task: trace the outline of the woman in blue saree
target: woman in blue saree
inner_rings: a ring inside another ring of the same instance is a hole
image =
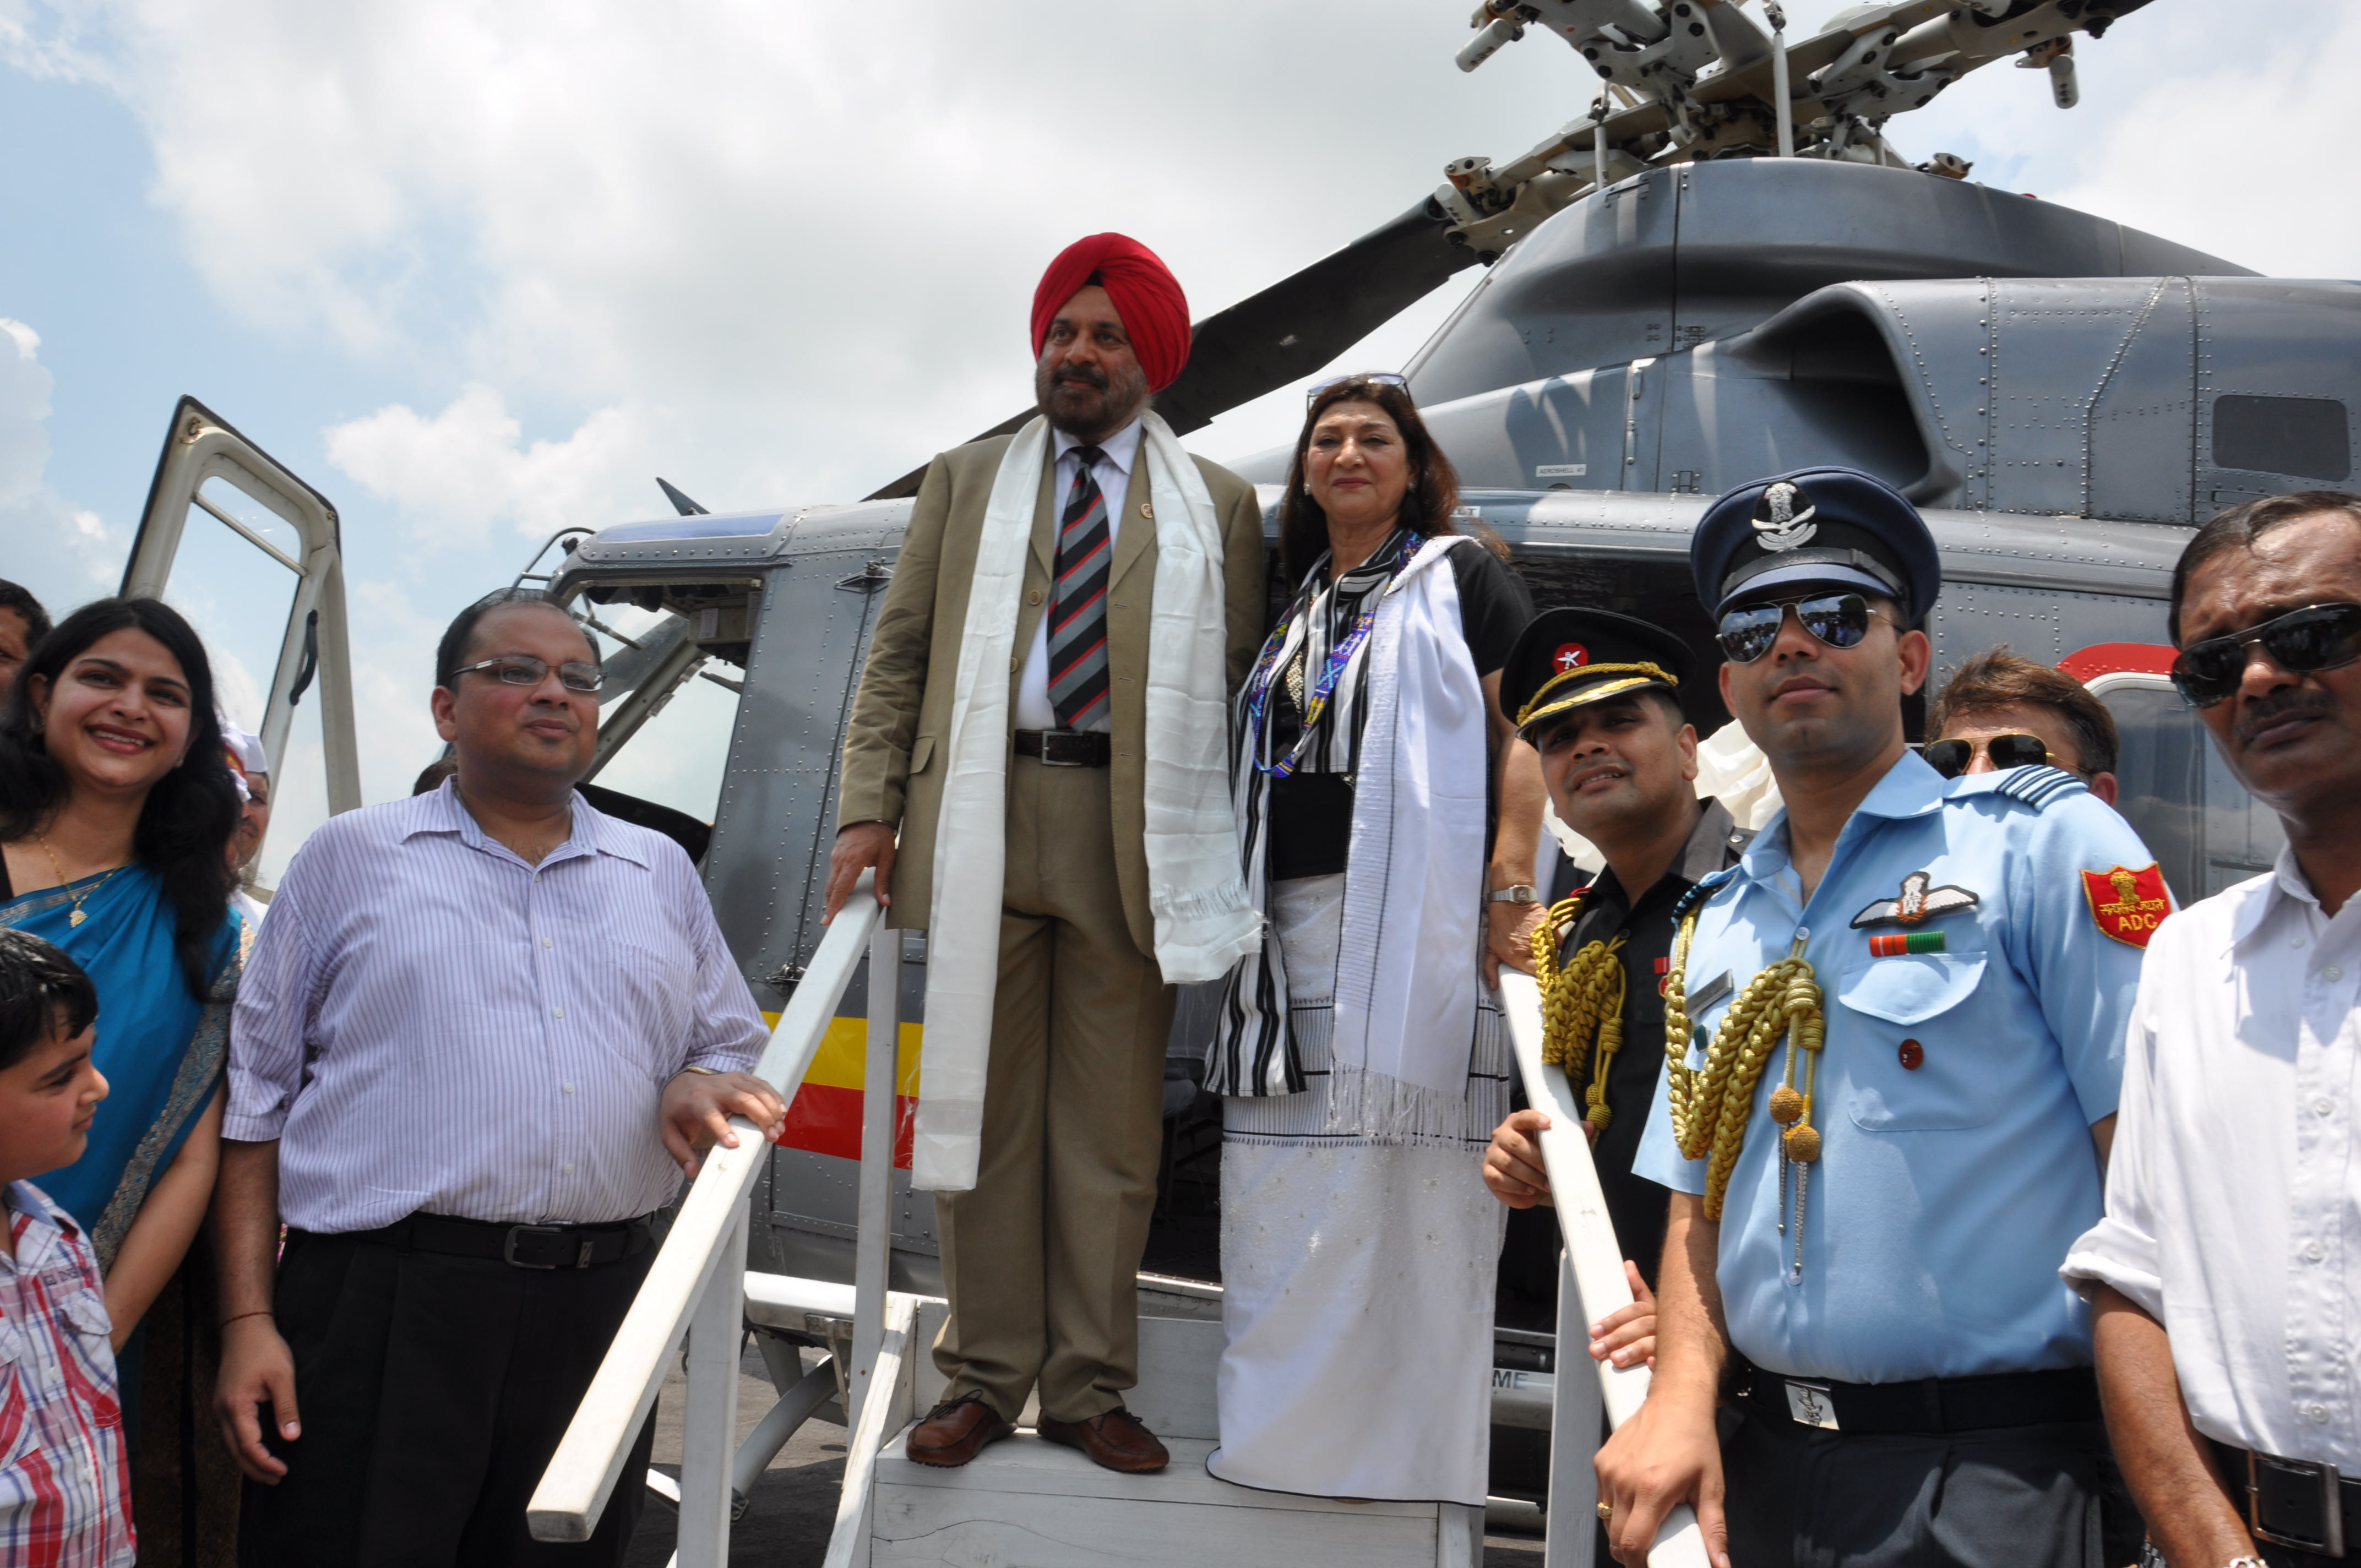
[[[0,924],[46,937],[91,974],[101,1000],[93,1059],[112,1087],[79,1162],[38,1179],[88,1233],[103,1270],[115,1344],[121,1349],[180,1266],[206,1211],[217,1157],[226,1023],[240,961],[240,924],[227,906],[233,874],[225,854],[239,806],[226,765],[203,644],[180,615],[157,600],[107,599],[83,607],[57,626],[28,656],[0,724]],[[126,1405],[135,1397],[136,1361],[126,1368]]]

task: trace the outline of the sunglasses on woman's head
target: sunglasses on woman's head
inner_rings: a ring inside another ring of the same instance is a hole
[[[1375,373],[1356,373],[1326,378],[1307,390],[1307,407],[1317,402],[1322,396],[1333,389],[1349,382],[1361,381],[1395,387],[1407,390],[1407,378],[1398,373],[1378,372]]]
[[[1928,742],[1922,750],[1923,759],[1945,778],[1958,778],[1966,773],[1979,751],[1989,756],[1996,771],[2049,762],[2050,755],[2046,743],[2037,737],[2024,733],[2007,733],[1974,740],[1955,738]]]
[[[2197,641],[2181,650],[2169,669],[2170,679],[2187,701],[2200,708],[2213,707],[2234,695],[2243,682],[2250,645],[2259,642],[2275,664],[2296,675],[2340,667],[2361,658],[2361,604],[2332,603],[2298,609],[2246,630]]]
[[[1767,653],[1775,643],[1787,609],[1793,608],[1800,625],[1821,643],[1841,650],[1855,647],[1865,639],[1871,620],[1887,619],[1875,613],[1860,593],[1840,593],[1760,603],[1724,612],[1719,622],[1719,641],[1730,662],[1750,664]]]

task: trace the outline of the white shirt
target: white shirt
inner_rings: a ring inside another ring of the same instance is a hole
[[[2270,874],[2240,883],[2166,920],[2149,942],[2135,1006],[2102,1222],[2077,1241],[2061,1272],[2070,1283],[2106,1282],[2156,1317],[2168,1331],[2184,1399],[2198,1431],[2238,1446],[2361,1472],[2361,1392],[2353,1354],[2361,1326],[2361,1153],[2355,1124],[2361,1043],[2354,1009],[2361,979],[2361,897],[2325,916],[2287,849]]]
[[[232,1018],[225,1138],[279,1142],[280,1216],[292,1227],[326,1234],[374,1229],[418,1212],[501,1223],[603,1223],[642,1215],[672,1201],[681,1176],[661,1143],[656,1113],[664,1086],[687,1065],[741,1070],[752,1063],[767,1033],[687,856],[669,839],[600,813],[577,794],[569,839],[534,866],[484,833],[447,783],[432,794],[344,813],[316,829],[290,863],[246,965]]]
[[[1103,456],[1093,465],[1093,473],[1105,499],[1111,559],[1120,533],[1129,477],[1143,436],[1142,423],[1137,419],[1099,444]],[[1021,729],[1049,729],[1058,726],[1049,692],[1048,605],[1044,605],[1019,678],[1013,727]],[[1067,499],[1082,463],[1072,453],[1084,443],[1065,432],[1053,432],[1052,528],[1051,557],[1054,569],[1057,528],[1062,521]],[[1111,727],[1107,714],[1083,728],[1106,732]]]

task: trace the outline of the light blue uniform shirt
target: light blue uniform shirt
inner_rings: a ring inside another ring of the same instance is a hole
[[[2154,860],[2125,820],[2068,774],[2038,768],[1947,780],[1906,752],[1848,820],[1813,899],[1799,905],[1784,814],[1773,819],[1700,911],[1685,975],[1692,1022],[1711,1034],[1752,976],[1786,956],[1802,926],[1828,1020],[1812,1117],[1824,1148],[1810,1175],[1799,1274],[1793,1229],[1782,1235],[1779,1141],[1766,1104],[1785,1067],[1784,1040],[1767,1063],[1720,1220],[1719,1277],[1732,1345],[1769,1372],[1868,1384],[2090,1365],[2088,1310],[2056,1272],[2076,1238],[2102,1215],[2102,1181],[2089,1125],[2114,1113],[2143,949],[2103,931],[2081,872],[2147,868]],[[1662,1081],[1634,1171],[1679,1191],[1703,1193],[1707,1164],[1680,1157]],[[1920,871],[1931,890],[1966,889],[1974,903],[1909,924],[1852,925]],[[1944,952],[1873,959],[1872,936],[1941,931]]]

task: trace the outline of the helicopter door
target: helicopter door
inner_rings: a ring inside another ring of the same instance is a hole
[[[2175,899],[2183,906],[2270,870],[2286,839],[2278,817],[2245,789],[2224,764],[2197,715],[2162,674],[2117,672],[2097,675],[2086,684],[2114,717],[2119,733],[2118,807],[2157,858]]]
[[[228,720],[260,735],[273,792],[273,817],[311,822],[361,806],[337,511],[329,501],[192,397],[182,397],[174,412],[120,589],[123,596],[163,598],[184,614],[204,641],[214,667],[218,703]],[[264,880],[272,882],[294,847],[294,836],[281,835],[287,853],[266,856]]]

